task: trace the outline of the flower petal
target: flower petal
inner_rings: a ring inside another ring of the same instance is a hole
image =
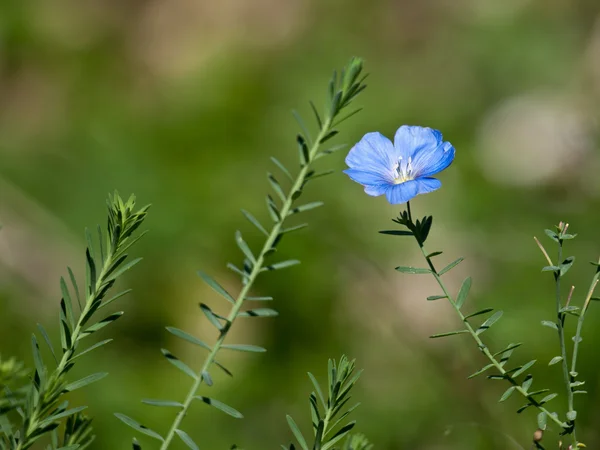
[[[417,181],[411,180],[406,182],[391,186],[389,186],[386,192],[386,196],[390,204],[397,204],[406,203],[418,194],[418,190],[419,186]]]
[[[391,141],[380,133],[376,132],[372,132],[365,135],[350,151],[346,158],[345,162],[350,168],[366,172],[377,173],[387,180],[392,182],[394,177],[394,164],[396,163],[395,150]]]
[[[439,146],[442,141],[442,136],[439,131],[428,127],[402,125],[397,131],[394,138],[394,146],[398,155],[407,163],[409,157],[415,158],[415,155],[422,150],[427,149],[433,150]]]
[[[368,195],[373,196],[378,196],[382,195],[386,193],[390,186],[387,182],[386,184],[372,185],[366,186],[364,190]]]
[[[352,180],[363,185],[378,185],[384,183],[390,183],[378,173],[369,172],[357,169],[347,169],[342,171],[349,176]]]
[[[445,169],[453,162],[455,155],[455,148],[448,142],[442,142],[434,149],[422,149],[413,156],[412,164],[413,168],[413,173],[415,177],[429,177]]]
[[[438,179],[434,178],[426,177],[422,177],[424,178],[419,178],[415,181],[418,185],[418,194],[425,194],[436,190],[441,187],[441,183]]]

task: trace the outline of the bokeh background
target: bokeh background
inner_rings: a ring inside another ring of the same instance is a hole
[[[29,339],[37,321],[56,331],[60,278],[68,264],[83,274],[84,227],[105,223],[104,202],[108,191],[135,192],[141,202],[154,204],[145,226],[151,231],[131,253],[145,257],[119,284],[135,290],[117,306],[127,314],[97,338],[116,338],[75,370],[73,377],[107,369],[111,376],[72,400],[89,406],[98,437],[94,449],[129,448],[133,432],[111,415],[121,411],[162,432],[174,413],[140,404],[141,398],[183,399],[190,383],[159,354],[164,346],[197,368],[205,354],[169,335],[163,327],[173,324],[211,341],[215,336],[196,306],[202,300],[219,309],[227,306],[195,275],[198,268],[211,273],[233,292],[239,286],[225,262],[241,260],[233,239],[235,229],[243,230],[252,246],[260,245],[260,237],[238,211],[245,207],[266,222],[264,203],[271,154],[292,166],[296,164],[295,123],[290,112],[295,107],[309,119],[308,99],[322,105],[329,74],[354,55],[365,57],[370,85],[357,101],[365,110],[343,125],[336,143],[355,143],[365,132],[377,130],[391,137],[400,124],[420,124],[440,129],[457,150],[456,162],[442,175],[443,189],[413,201],[415,215],[434,214],[429,250],[444,250],[440,264],[464,255],[467,260],[446,277],[455,290],[468,274],[474,279],[468,308],[491,307],[505,310],[505,318],[485,336],[497,350],[511,342],[527,342],[514,356],[514,362],[539,361],[532,371],[538,388],[554,386],[561,395],[551,406],[565,413],[559,366],[546,366],[557,351],[556,335],[539,321],[553,318],[553,283],[532,237],[537,234],[552,248],[542,230],[565,219],[579,236],[565,251],[578,259],[567,280],[576,287],[574,301],[581,302],[594,269],[587,262],[600,254],[600,158],[597,135],[600,94],[600,4],[594,0],[430,0],[426,1],[290,0],[126,0],[50,1],[8,0],[0,3],[0,222],[0,352],[31,362]],[[485,362],[466,336],[430,341],[428,335],[457,328],[457,319],[446,304],[424,300],[438,292],[432,279],[395,273],[394,266],[422,264],[413,241],[378,234],[399,211],[381,198],[370,198],[342,174],[344,153],[320,160],[318,165],[338,172],[308,187],[304,200],[324,200],[327,206],[305,214],[311,227],[283,241],[279,255],[302,260],[303,265],[261,277],[255,293],[274,296],[279,318],[236,323],[231,342],[253,343],[268,348],[267,354],[223,354],[235,378],[216,375],[216,385],[202,390],[244,412],[244,420],[236,420],[202,404],[195,405],[184,426],[203,449],[224,449],[235,443],[247,449],[275,448],[293,439],[284,417],[291,413],[304,430],[309,430],[307,370],[324,380],[327,358],[347,354],[365,371],[353,395],[363,405],[354,413],[360,427],[380,449],[529,448],[536,425],[535,411],[514,414],[523,401],[496,402],[507,386],[481,378],[465,380]],[[599,375],[600,308],[591,305],[578,367],[590,395],[577,397],[582,440],[592,449],[600,445]],[[545,439],[552,449],[557,438],[551,430]]]

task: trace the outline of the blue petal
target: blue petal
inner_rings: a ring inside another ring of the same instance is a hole
[[[418,194],[419,185],[416,181],[412,180],[397,185],[389,186],[386,192],[386,196],[390,204],[397,204],[406,203]]]
[[[438,179],[426,177],[422,178],[415,180],[418,185],[418,194],[423,194],[431,192],[436,190],[441,187],[441,183]]]
[[[378,173],[387,181],[392,182],[394,177],[394,165],[397,160],[394,147],[390,140],[378,132],[372,132],[365,135],[350,151],[346,158],[346,163],[350,168],[365,172]]]
[[[426,127],[402,125],[397,131],[394,138],[394,146],[399,156],[401,156],[403,161],[407,161],[409,157],[415,158],[415,155],[419,152],[426,149],[433,150],[439,146],[442,141],[442,136],[439,131]]]
[[[412,164],[413,168],[413,173],[415,177],[429,177],[447,168],[452,162],[455,156],[455,148],[448,142],[443,142],[434,149],[422,149],[413,156]]]
[[[384,183],[388,183],[386,179],[381,176],[381,174],[355,169],[347,169],[342,171],[349,176],[352,180],[363,185],[378,185]]]
[[[378,196],[382,195],[386,193],[390,186],[389,183],[385,183],[387,184],[372,185],[366,186],[364,190],[368,195],[373,196]]]

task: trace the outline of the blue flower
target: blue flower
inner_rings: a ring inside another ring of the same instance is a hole
[[[343,170],[352,180],[363,185],[366,193],[372,196],[379,196],[385,194],[390,204],[399,204],[407,202],[417,195],[431,192],[441,187],[441,182],[432,176],[445,169],[452,163],[455,155],[455,148],[448,142],[444,142],[439,131],[426,127],[402,125],[396,132],[393,143],[379,132],[368,133],[351,149],[345,160],[350,169]]]

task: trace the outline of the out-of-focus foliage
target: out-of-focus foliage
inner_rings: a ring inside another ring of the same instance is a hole
[[[380,1],[173,1],[0,1],[0,283],[0,350],[32,364],[28,341],[37,321],[52,330],[60,293],[55,281],[79,256],[83,226],[105,220],[96,206],[114,187],[154,203],[150,235],[137,246],[146,261],[122,283],[135,290],[120,305],[128,313],[112,327],[113,346],[98,350],[91,367],[73,369],[73,376],[107,370],[111,373],[92,390],[73,392],[73,400],[87,405],[96,429],[111,429],[94,441],[93,448],[123,448],[130,443],[129,432],[111,413],[126,410],[152,428],[166,416],[139,404],[140,397],[185,395],[184,385],[157,349],[168,346],[184,358],[188,349],[163,329],[168,323],[206,338],[209,332],[196,313],[197,304],[211,293],[195,275],[199,267],[219,267],[238,253],[231,237],[240,224],[239,207],[258,210],[268,183],[262,177],[274,153],[293,156],[295,123],[289,112],[302,99],[319,98],[324,74],[356,53],[365,57],[372,77],[359,120],[341,126],[347,143],[354,143],[367,131],[379,130],[390,137],[403,122],[438,128],[457,149],[456,163],[440,177],[444,188],[413,202],[415,216],[435,215],[436,227],[428,239],[432,248],[444,248],[441,266],[457,253],[467,258],[447,276],[454,293],[468,274],[473,278],[469,302],[506,311],[503,320],[485,335],[491,343],[526,342],[520,357],[549,362],[556,353],[546,343],[557,338],[552,330],[531,324],[554,312],[553,287],[538,269],[544,262],[531,236],[565,218],[579,234],[570,251],[583,261],[598,259],[600,195],[597,129],[600,94],[600,6],[596,1],[540,0]],[[306,200],[324,200],[327,207],[314,212],[312,225],[280,252],[304,262],[281,277],[258,281],[256,295],[269,288],[281,316],[262,327],[240,327],[235,339],[269,348],[268,353],[241,358],[237,353],[222,361],[240,376],[226,383],[215,383],[216,395],[226,403],[234,396],[245,420],[239,422],[210,408],[191,409],[189,419],[206,448],[225,448],[233,442],[246,449],[263,448],[292,440],[284,414],[298,417],[298,426],[307,430],[305,371],[340,353],[350,354],[365,371],[353,395],[363,403],[354,413],[361,430],[378,449],[518,448],[531,440],[537,419],[531,410],[516,418],[511,409],[521,405],[513,398],[497,404],[504,387],[465,377],[485,363],[463,336],[433,342],[426,337],[454,324],[451,308],[425,301],[435,281],[408,283],[393,267],[418,263],[418,248],[377,234],[398,211],[338,174],[330,177],[319,193],[306,193]],[[589,307],[577,366],[589,392],[579,439],[591,448],[598,446],[598,368],[594,343],[600,339],[600,313]],[[576,286],[574,296],[585,297],[589,275],[571,270],[562,281]],[[542,386],[561,382],[559,368],[533,372]],[[225,269],[217,275],[226,289],[237,281]],[[344,169],[341,153],[326,163]],[[250,245],[261,238],[247,223]]]

